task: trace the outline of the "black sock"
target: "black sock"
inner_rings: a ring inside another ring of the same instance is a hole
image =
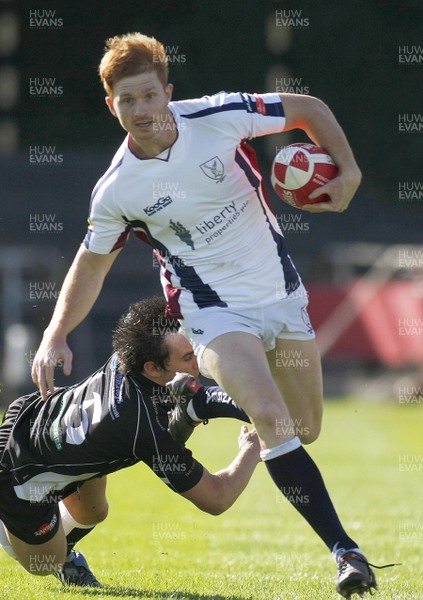
[[[76,543],[83,538],[93,530],[95,526],[89,528],[79,528],[75,527],[70,531],[66,537],[67,545],[67,557],[73,549]]]
[[[192,406],[199,419],[205,420],[222,417],[234,418],[246,422],[251,422],[247,414],[235,403],[233,399],[218,386],[212,386],[210,387],[204,387],[199,390],[192,399]]]
[[[340,521],[327,491],[321,475],[315,463],[302,446],[285,454],[264,461],[273,480],[279,489],[290,502],[306,520],[332,552],[335,545],[347,549],[357,548],[357,544],[346,533]]]

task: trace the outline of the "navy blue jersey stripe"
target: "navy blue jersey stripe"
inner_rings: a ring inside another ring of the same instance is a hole
[[[165,277],[169,283],[166,287],[166,294],[169,300],[173,295],[170,290],[180,291],[176,288],[173,288],[170,282],[170,278],[166,276],[169,271],[166,267],[166,261],[171,264],[180,281],[182,288],[192,293],[194,301],[200,309],[213,306],[227,307],[227,303],[221,300],[216,291],[211,288],[209,284],[204,283],[196,271],[194,267],[185,265],[182,259],[167,252],[165,254],[158,252],[158,258],[162,267],[165,271]],[[178,298],[173,297],[172,302],[168,302],[171,316],[177,316],[177,318],[183,318],[180,308]]]
[[[150,244],[159,254],[162,258],[167,260],[173,267],[176,274],[180,280],[181,286],[191,292],[194,300],[199,308],[203,308],[211,306],[220,306],[224,307],[228,305],[221,300],[216,291],[212,289],[209,285],[204,283],[193,267],[185,265],[179,257],[172,255],[166,247],[152,236],[146,223],[140,220],[129,220],[123,216],[123,218],[135,231],[141,229],[143,233],[147,236]]]
[[[255,190],[267,221],[271,234],[276,245],[278,254],[282,267],[284,275],[286,293],[289,295],[299,287],[300,283],[299,276],[287,252],[285,241],[283,235],[276,231],[271,224],[268,218],[264,205],[263,200],[259,192],[261,181],[254,171],[250,163],[244,157],[238,148],[235,155],[235,160],[240,167],[244,172],[249,182]]]
[[[89,249],[89,245],[92,234],[92,230],[90,229],[88,229],[83,241],[84,246],[88,249]]]
[[[279,257],[280,257],[281,263],[283,270],[285,282],[285,290],[288,296],[300,286],[300,281],[298,273],[296,270],[288,253],[283,235],[282,235],[273,228],[266,215],[266,218],[273,238],[276,244]]]
[[[123,220],[133,229],[136,234],[141,234],[145,238],[144,240],[161,253],[166,254],[168,253],[167,248],[159,241],[154,238],[151,233],[146,223],[140,220],[136,219],[130,220],[122,215]]]
[[[260,179],[253,170],[250,164],[241,153],[238,147],[235,154],[235,161],[244,172],[248,180],[253,188],[257,190],[260,184]]]
[[[285,115],[283,108],[282,102],[277,102],[275,103],[267,103],[265,104],[266,110],[266,116],[284,117]]]
[[[176,257],[170,256],[168,258],[181,282],[181,286],[191,292],[194,301],[200,309],[214,306],[227,307],[227,303],[221,300],[216,291],[211,288],[209,284],[204,283],[196,271],[194,267],[188,266],[181,264],[181,260]]]
[[[223,112],[233,110],[245,110],[245,104],[242,102],[234,102],[226,104],[220,106],[210,107],[193,113],[187,114],[182,114],[179,116],[190,119],[202,117],[211,114]]]
[[[203,117],[212,114],[235,110],[241,110],[245,112],[258,113],[255,96],[248,95],[250,102],[248,103],[243,99],[241,94],[241,101],[237,102],[232,102],[218,106],[213,106],[188,114],[182,114],[179,116],[190,119]],[[284,117],[284,113],[282,105],[281,101],[274,103],[265,102],[266,111],[266,116]]]

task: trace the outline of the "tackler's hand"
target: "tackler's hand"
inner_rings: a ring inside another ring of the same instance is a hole
[[[32,366],[32,379],[36,386],[39,387],[42,398],[46,400],[49,394],[53,393],[55,388],[54,381],[54,369],[62,366],[64,375],[70,375],[72,367],[72,353],[65,340],[51,338],[45,335],[41,344],[34,358]]]
[[[203,386],[201,384],[195,377],[187,373],[183,373],[177,372],[173,379],[166,384],[172,395],[178,403],[189,402]]]

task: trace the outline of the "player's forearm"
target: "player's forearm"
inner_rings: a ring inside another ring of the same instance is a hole
[[[334,159],[340,171],[360,181],[362,176],[344,132],[331,111],[325,103],[315,97],[303,95],[289,94],[280,94],[287,121],[285,130],[300,129],[304,130],[313,142],[327,150]]]
[[[191,489],[181,494],[202,510],[214,515],[218,515],[229,509],[245,488],[256,466],[260,460],[260,446],[255,430],[248,431],[247,427],[243,426],[238,440],[240,451],[230,465],[214,474],[210,474],[205,467],[201,480]]]
[[[241,494],[247,485],[257,465],[260,461],[260,457],[256,446],[248,443],[243,446],[236,457],[229,466],[222,470],[217,472],[212,476],[216,478],[216,484],[219,489],[218,495],[221,506],[221,512],[227,510]]]
[[[50,324],[46,330],[46,334],[52,337],[61,338],[65,338],[77,325],[83,321],[91,309],[101,290],[102,284],[96,277],[90,277],[88,274],[78,275],[70,270],[63,284]]]
[[[46,331],[46,335],[59,339],[65,339],[68,334],[87,316],[101,291],[104,279],[108,271],[106,264],[101,268],[99,268],[97,257],[92,258],[83,247],[81,247],[65,278],[61,291],[59,295],[51,321]]]
[[[46,400],[49,392],[55,390],[54,377],[54,370],[61,359],[63,362],[63,371],[65,375],[71,375],[72,353],[67,344],[66,337],[87,315],[91,309],[101,289],[106,275],[117,255],[118,251],[107,255],[102,255],[91,252],[81,246],[65,279],[50,323],[44,333],[42,341],[34,358],[31,371],[34,383],[39,387],[42,398]]]

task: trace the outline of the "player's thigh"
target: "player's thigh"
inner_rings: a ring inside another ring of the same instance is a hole
[[[264,419],[267,412],[271,420],[275,415],[280,416],[288,414],[281,395],[272,377],[261,340],[253,335],[243,332],[231,332],[218,336],[205,349],[202,358],[207,370],[221,387],[240,405],[253,420],[257,427],[257,421]]]
[[[299,431],[297,432],[303,440],[310,442],[317,438],[320,431],[323,411],[323,391],[320,355],[315,340],[298,340],[276,339],[276,345],[275,349],[267,353],[268,363],[273,377],[287,406],[292,419],[298,424]]]
[[[41,544],[30,544],[15,536],[6,529],[7,536],[19,562],[29,573],[36,575],[48,575],[60,569],[65,561],[67,553],[66,539],[61,522],[59,523],[58,529],[52,538]]]
[[[108,511],[108,505],[106,497],[106,489],[107,477],[103,476],[86,481],[82,484],[78,490],[65,498],[63,502],[74,519],[79,523],[83,525],[93,525],[102,521],[107,517]]]

